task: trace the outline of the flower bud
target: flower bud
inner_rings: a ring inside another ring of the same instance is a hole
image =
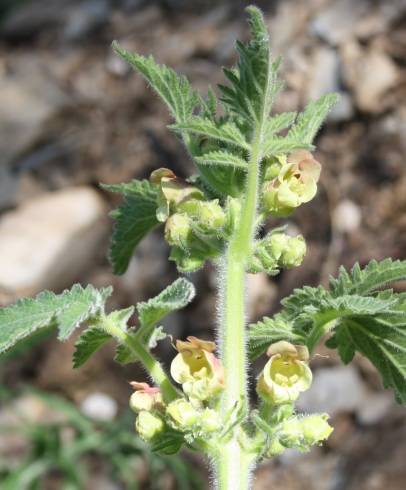
[[[280,261],[281,265],[287,268],[290,268],[298,266],[302,263],[304,256],[305,256],[307,247],[303,236],[300,235],[295,237],[289,237],[285,248],[282,253],[282,256]]]
[[[190,219],[186,214],[180,213],[175,213],[167,219],[165,227],[165,238],[169,245],[173,246],[178,247],[186,251],[190,245],[193,236],[191,224]]]
[[[224,226],[226,218],[225,214],[217,199],[209,201],[201,201],[195,199],[191,199],[178,206],[178,210],[186,213],[203,232],[208,233],[219,232]]]
[[[257,391],[260,397],[267,403],[278,405],[294,401],[298,398],[299,394],[310,387],[312,379],[312,373],[307,363],[308,359],[308,349],[304,346],[296,346],[285,341],[281,341],[270,345],[267,353],[270,357],[263,370],[258,380],[257,387]]]
[[[199,414],[197,410],[195,409],[191,403],[183,399],[177,399],[169,404],[167,407],[166,412],[170,417],[172,421],[176,428],[184,429],[193,427],[197,421]]]
[[[265,181],[262,190],[262,203],[264,210],[277,216],[287,216],[297,207],[303,203],[309,202],[315,195],[317,191],[317,183],[319,179],[321,167],[319,163],[315,160],[310,152],[303,150],[299,150],[290,154],[286,161],[280,158],[282,165],[278,176],[269,181]]]
[[[287,448],[303,448],[303,432],[302,427],[300,421],[297,417],[293,417],[284,421],[281,425],[281,430],[279,433],[279,439],[282,445]]]
[[[201,413],[199,422],[203,432],[213,432],[219,430],[221,427],[221,422],[218,414],[214,409],[207,408]]]
[[[278,438],[274,437],[276,438],[273,438],[269,446],[267,451],[266,456],[270,458],[275,457],[279,455],[285,451],[286,447],[281,444]]]
[[[150,386],[146,383],[131,382],[131,384],[136,391],[131,395],[129,404],[131,409],[135,412],[146,411],[150,411],[154,408],[159,407],[163,405],[163,401],[161,393],[159,388]]]
[[[164,427],[164,423],[162,419],[158,416],[148,411],[142,410],[138,415],[135,424],[135,428],[137,432],[143,440],[148,441],[154,438],[163,431]]]
[[[161,168],[152,172],[150,178],[151,183],[158,185],[160,189],[158,200],[157,219],[162,222],[166,221],[166,220],[170,214],[177,211],[177,206],[185,202],[190,199],[203,199],[205,194],[199,189],[178,178],[171,170],[165,168]]]
[[[193,251],[185,251],[178,247],[173,247],[170,254],[169,259],[176,262],[177,267],[179,271],[185,273],[194,272],[199,269],[204,265],[205,259],[201,254],[197,254]]]
[[[316,444],[328,438],[334,429],[329,425],[327,421],[329,417],[327,414],[316,414],[308,416],[301,418],[301,423],[303,434],[304,439],[307,444],[312,445]]]
[[[215,346],[214,342],[204,341],[191,336],[185,341],[177,341],[176,346],[179,353],[176,355],[171,364],[171,374],[174,380],[182,385],[184,391],[190,398],[194,398],[200,400],[206,400],[218,394],[224,387],[224,371],[220,361],[214,355]]]

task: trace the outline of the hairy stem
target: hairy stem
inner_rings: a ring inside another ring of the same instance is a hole
[[[105,317],[103,322],[102,322],[104,330],[111,335],[121,344],[126,346],[134,355],[137,359],[142,364],[153,380],[160,388],[164,399],[167,403],[179,397],[179,395],[176,389],[172,384],[161,365],[142,344],[125,332],[107,317]]]
[[[221,324],[221,356],[225,371],[225,390],[222,402],[223,417],[227,415],[240,403],[244,406],[248,406],[246,363],[245,302],[245,291],[246,263],[250,254],[255,231],[259,173],[259,165],[261,158],[259,151],[262,134],[260,127],[254,139],[247,178],[247,184],[240,222],[230,242],[225,259],[225,267],[221,283],[220,292],[222,317]],[[245,452],[238,441],[238,428],[231,438],[224,446],[218,456],[216,463],[218,490],[247,490],[249,483],[250,468],[252,460]]]

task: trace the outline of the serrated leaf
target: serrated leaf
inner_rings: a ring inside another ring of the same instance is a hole
[[[189,119],[186,123],[182,123],[171,125],[170,128],[179,131],[188,132],[197,135],[206,137],[245,149],[249,149],[249,145],[246,141],[244,136],[236,125],[231,122],[218,123],[207,118],[206,118],[196,116]]]
[[[301,141],[305,143],[311,144],[319,129],[333,106],[338,102],[339,96],[333,93],[334,94],[327,94],[321,97],[316,101],[312,101],[308,103],[303,113],[300,113],[296,122],[289,132],[288,137],[294,140]]]
[[[183,444],[184,440],[183,435],[179,432],[167,430],[167,431],[160,435],[156,442],[152,446],[152,451],[167,455],[172,455],[177,453],[181,448]]]
[[[379,262],[373,260],[362,270],[357,262],[349,274],[342,266],[338,278],[330,278],[330,286],[333,296],[341,296],[345,294],[357,294],[364,295],[370,293],[391,283],[406,279],[406,261],[394,260],[389,258]]]
[[[82,366],[94,353],[112,338],[109,334],[96,327],[92,327],[84,331],[75,344],[75,350],[73,356],[73,367],[78,368]]]
[[[163,100],[165,102],[176,121],[180,122],[184,122],[188,120],[192,114],[199,100],[197,95],[190,85],[187,79],[183,76],[178,74],[173,70],[164,65],[160,65],[155,62],[152,56],[146,57],[135,53],[131,53],[121,47],[117,42],[113,42],[112,46],[115,52],[123,59],[127,62],[147,80],[151,86]]]
[[[295,120],[297,116],[297,112],[285,112],[287,113],[282,113],[274,116],[266,121],[264,132],[264,136],[265,134],[264,140],[266,141],[271,138],[274,134],[279,132],[291,126]]]
[[[237,49],[240,57],[237,69],[223,71],[230,82],[230,86],[218,86],[222,92],[222,100],[228,110],[240,117],[244,117],[246,121],[252,128],[259,122],[264,120],[264,116],[269,114],[275,97],[282,85],[277,79],[277,73],[280,63],[280,59],[270,62],[269,43],[268,32],[262,14],[258,8],[252,6],[247,8],[251,33],[251,41],[245,45],[237,41]]]
[[[291,138],[290,136],[285,137],[271,136],[264,143],[262,149],[263,155],[266,157],[278,155],[285,154],[301,149],[312,149],[313,146],[298,139]]]
[[[60,296],[46,290],[35,298],[27,298],[20,300],[14,305],[0,309],[0,353],[5,351],[14,346],[17,342],[42,329],[53,327],[59,327],[59,340],[65,340],[80,324],[98,316],[104,309],[104,304],[113,289],[107,288],[100,291],[90,286],[83,288],[79,285],[74,285],[71,290],[65,290]]]
[[[121,275],[127,270],[130,260],[136,247],[146,234],[159,225],[156,215],[157,205],[157,187],[146,181],[133,180],[132,182],[124,184],[112,185],[102,185],[103,188],[111,192],[119,193],[123,195],[124,201],[117,209],[112,211],[111,215],[115,220],[109,258],[112,264],[114,273]]]
[[[119,344],[116,349],[114,360],[119,363],[123,365],[135,362],[137,359],[133,352],[126,346],[122,344]]]
[[[251,324],[249,328],[249,359],[254,360],[265,352],[271,343],[281,340],[289,341],[295,343],[304,343],[304,339],[300,333],[294,331],[292,322],[287,321],[282,315],[277,315],[273,318],[265,317],[260,321],[254,324]]]
[[[183,278],[179,278],[160,293],[146,302],[137,303],[137,309],[142,327],[149,327],[154,326],[168,314],[184,307],[191,302],[195,295],[195,289],[192,283]]]
[[[248,168],[247,161],[237,155],[224,151],[219,150],[217,151],[212,151],[205,153],[201,156],[194,158],[196,162],[202,165],[213,165],[218,166],[240,168],[247,172]]]
[[[393,388],[397,399],[401,403],[406,404],[406,328],[385,324],[380,321],[380,317],[364,317],[347,319],[342,320],[336,328],[334,336],[334,342],[343,361],[347,363],[351,360],[355,351],[359,352],[370,360],[381,374],[385,388]]]

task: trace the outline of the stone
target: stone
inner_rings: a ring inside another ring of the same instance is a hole
[[[364,49],[356,42],[349,42],[344,45],[340,51],[341,58],[343,63],[343,77],[345,82],[352,91],[357,105],[361,110],[373,113],[380,112],[386,108],[385,101],[385,96],[388,95],[391,89],[395,88],[399,81],[399,74],[397,66],[385,52],[380,49]]]
[[[362,218],[362,214],[359,206],[350,200],[342,200],[336,207],[333,212],[333,221],[334,225],[338,231],[343,232],[350,233],[356,231],[360,226]]]
[[[0,77],[0,105],[1,109],[0,128],[0,152],[2,160],[6,164],[12,160],[32,143],[40,135],[43,124],[62,107],[68,104],[69,98],[49,74],[45,63],[42,59],[35,56],[21,55],[10,61],[10,71]]]
[[[310,25],[311,31],[324,40],[335,46],[345,41],[353,35],[357,22],[365,16],[369,8],[367,0],[358,0],[355,2],[352,0],[336,0],[330,3],[315,16]]]
[[[118,409],[116,401],[108,395],[104,393],[99,392],[95,392],[90,394],[82,401],[80,405],[80,409],[84,415],[94,420],[99,421],[109,421],[114,419],[117,413]]]
[[[247,314],[249,321],[253,321],[268,313],[273,300],[275,300],[276,294],[276,287],[268,280],[268,276],[264,273],[258,273],[256,274],[247,274],[247,284],[246,288],[248,296],[248,310]]]
[[[337,92],[339,88],[339,58],[336,50],[329,47],[320,47],[315,50],[310,60],[309,75],[306,82],[308,83],[306,98],[316,99],[325,94],[332,92]]]
[[[97,192],[88,187],[76,187],[46,194],[4,214],[0,220],[0,289],[14,296],[33,295],[44,289],[58,289],[69,286],[72,281],[76,280],[91,261],[107,231],[106,208],[104,202]]]
[[[359,375],[353,366],[337,366],[335,367],[318,369],[314,374],[313,383],[309,390],[303,393],[298,400],[297,407],[302,411],[307,413],[326,412],[331,416],[335,415],[342,412],[354,412],[362,406],[365,400],[366,389]]]

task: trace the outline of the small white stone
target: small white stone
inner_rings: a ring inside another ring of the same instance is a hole
[[[32,295],[44,289],[53,289],[66,287],[77,278],[93,257],[107,229],[106,217],[106,207],[102,198],[92,188],[78,187],[45,194],[2,216],[0,220],[0,288],[13,296]]]
[[[334,225],[338,231],[350,233],[356,231],[359,227],[361,223],[362,217],[361,211],[358,205],[356,205],[353,201],[349,200],[344,200],[338,204],[334,211],[333,215],[333,219]]]
[[[94,393],[90,394],[82,401],[80,405],[80,409],[84,415],[94,420],[101,421],[108,421],[112,420],[116,416],[118,409],[116,401],[106,394],[99,392]]]

